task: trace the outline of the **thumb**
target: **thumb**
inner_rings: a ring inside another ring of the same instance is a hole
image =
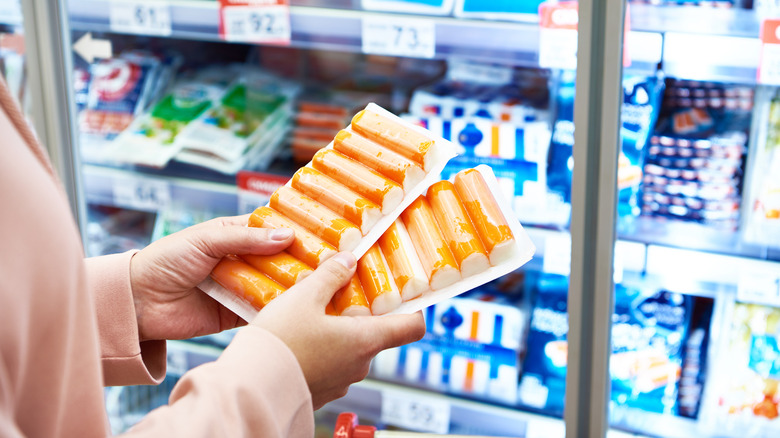
[[[190,229],[193,244],[209,257],[220,258],[227,254],[247,254],[268,255],[277,253],[285,249],[292,243],[294,236],[293,230],[283,228],[275,229],[259,228],[240,225],[232,221],[220,219],[213,219]]]
[[[426,327],[422,312],[419,311],[413,314],[398,314],[382,316],[378,316],[364,317],[369,319],[369,324],[373,326],[371,330],[372,334],[371,336],[375,337],[379,351],[403,345],[420,340],[425,335]]]
[[[335,293],[349,282],[355,272],[356,260],[353,254],[349,252],[340,252],[330,258],[322,264],[312,273],[292,288],[302,293],[311,294],[315,303],[323,307],[329,303]]]

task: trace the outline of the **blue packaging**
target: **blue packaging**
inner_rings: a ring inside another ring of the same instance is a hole
[[[529,20],[538,17],[538,10],[543,0],[493,0],[489,1],[481,0],[458,0],[455,10],[455,15],[459,17],[512,20]]]
[[[571,200],[571,187],[573,163],[574,121],[575,73],[571,71],[564,71],[561,73],[560,84],[557,92],[556,103],[557,112],[553,126],[550,146],[548,152],[547,178],[548,190],[560,198],[563,203],[570,204]],[[564,226],[569,223],[568,217],[560,225]]]

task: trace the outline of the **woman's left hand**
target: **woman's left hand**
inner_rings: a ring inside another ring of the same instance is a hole
[[[249,215],[241,216],[217,218],[185,229],[154,242],[134,255],[131,260],[130,275],[138,324],[140,340],[183,339],[215,333],[246,324],[242,319],[198,289],[197,285],[207,278],[214,267],[226,254],[249,254],[268,255],[280,252],[293,242],[293,230],[247,227]]]

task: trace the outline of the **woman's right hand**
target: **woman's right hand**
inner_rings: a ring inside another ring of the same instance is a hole
[[[306,278],[269,303],[251,323],[269,331],[280,339],[290,348],[300,364],[311,393],[315,411],[328,402],[344,396],[350,385],[367,377],[371,360],[382,350],[420,340],[425,335],[425,325],[421,312],[409,315],[368,316],[364,317],[330,316],[325,313],[325,308],[337,290],[346,285],[355,272],[356,261],[352,253],[342,252],[332,257]]]

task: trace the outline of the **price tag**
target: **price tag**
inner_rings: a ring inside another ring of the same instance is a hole
[[[568,276],[571,268],[571,239],[569,235],[563,234],[555,234],[547,237],[544,242],[543,267],[543,272]]]
[[[129,33],[147,35],[166,36],[170,36],[172,32],[170,6],[166,1],[112,1],[110,4],[110,13],[109,15],[111,31],[121,33]]]
[[[780,275],[765,272],[743,271],[740,276],[737,287],[737,299],[743,302],[769,304],[772,305],[780,305]]]
[[[577,32],[578,18],[578,9],[577,2],[569,1],[550,3],[542,3],[539,8],[540,22],[539,47],[539,66],[544,68],[576,70],[578,36]]]
[[[227,41],[289,44],[291,37],[290,11],[287,0],[220,0],[220,37]]]
[[[145,178],[143,179],[132,179],[117,181],[114,185],[113,192],[115,205],[122,207],[146,211],[159,211],[170,205],[171,199],[171,192],[170,185],[165,181]]]
[[[780,19],[767,19],[763,21],[761,31],[761,52],[758,71],[758,82],[762,84],[773,85],[780,85]]]
[[[272,194],[280,187],[286,184],[289,178],[276,175],[244,170],[238,172],[237,176],[238,196],[238,210],[239,214],[250,213],[259,207],[267,204],[270,200]]]
[[[362,21],[362,52],[370,54],[423,58],[433,58],[435,54],[435,23],[429,20],[379,16],[366,16]]]
[[[408,393],[388,390],[382,392],[381,422],[416,431],[444,434],[449,433],[450,415],[450,405],[446,401],[418,395],[412,395]]]

